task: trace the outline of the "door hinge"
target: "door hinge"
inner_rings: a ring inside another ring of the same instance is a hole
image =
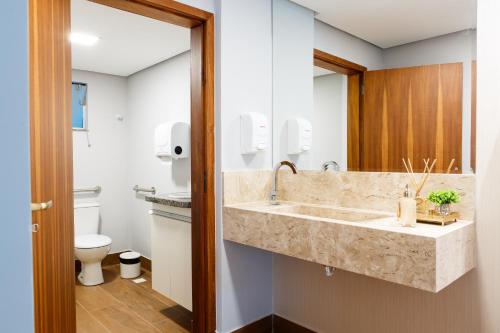
[[[365,86],[364,81],[361,85],[361,95],[364,95],[365,93]]]

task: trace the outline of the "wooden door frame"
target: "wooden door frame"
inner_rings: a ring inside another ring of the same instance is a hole
[[[347,140],[348,144],[348,171],[361,171],[361,146],[360,144],[362,124],[362,96],[364,72],[368,69],[365,67],[347,60],[325,52],[315,48],[313,54],[314,60],[314,65],[326,69],[348,76],[348,87],[347,91],[348,99],[348,110],[347,130],[348,136]]]
[[[191,152],[192,160],[191,164],[192,214],[192,265],[193,321],[193,332],[215,332],[216,323],[215,282],[215,206],[214,183],[215,172],[214,165],[214,19],[213,14],[172,0],[88,0],[104,5],[191,29]],[[61,128],[61,133],[67,134],[72,128]],[[42,49],[51,46],[42,43],[36,47]],[[52,33],[64,35],[66,31],[61,30]],[[65,42],[69,49],[69,41],[65,38],[61,37]],[[69,202],[73,201],[71,196]]]

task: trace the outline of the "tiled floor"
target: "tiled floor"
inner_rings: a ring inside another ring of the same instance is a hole
[[[151,289],[151,274],[145,271],[142,276],[148,281],[136,284],[130,280],[121,279],[119,275],[119,265],[103,267],[105,283],[99,286],[87,287],[77,283],[76,292],[77,333],[120,333],[139,332],[144,333],[153,332],[186,333],[190,331],[191,321],[191,313],[171,300]]]

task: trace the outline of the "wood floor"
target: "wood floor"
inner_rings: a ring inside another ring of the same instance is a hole
[[[151,272],[144,271],[142,277],[148,281],[138,284],[128,280],[119,277],[119,265],[103,267],[105,283],[94,287],[86,287],[76,283],[76,299],[77,333],[121,333],[138,332],[145,333],[152,332],[156,333],[161,332],[183,333],[190,332],[192,314],[171,300],[151,289]]]

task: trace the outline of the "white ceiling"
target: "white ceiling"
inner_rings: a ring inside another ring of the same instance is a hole
[[[386,48],[476,27],[476,0],[290,0],[296,3],[313,10],[317,13],[317,19],[378,46],[382,48]]]
[[[122,76],[128,76],[132,74],[190,49],[190,29],[180,27],[90,2],[85,0],[72,0],[72,32],[84,33],[97,36],[101,39],[92,47],[72,44],[72,68]]]

